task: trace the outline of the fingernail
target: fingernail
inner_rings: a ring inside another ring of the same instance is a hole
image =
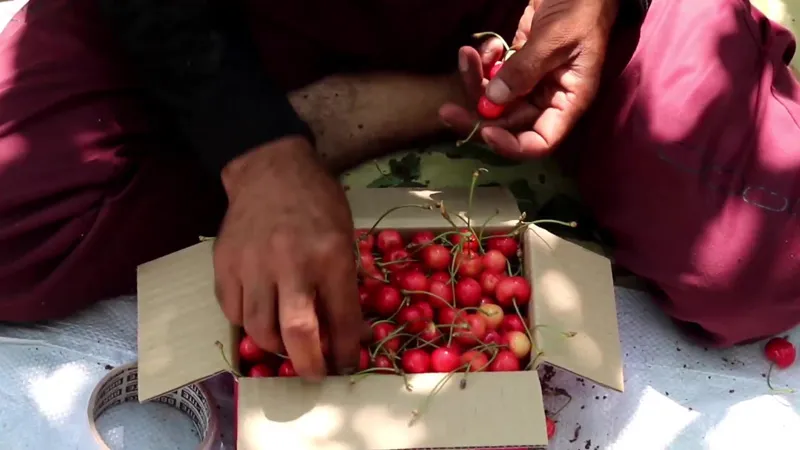
[[[467,72],[469,68],[469,66],[467,58],[464,52],[459,51],[458,56],[458,66],[460,71],[463,72]]]
[[[500,79],[496,78],[489,82],[486,89],[486,97],[491,101],[495,103],[501,104],[507,101],[510,94],[510,89],[507,84]]]

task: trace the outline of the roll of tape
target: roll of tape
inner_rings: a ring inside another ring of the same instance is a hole
[[[126,402],[138,402],[138,368],[136,364],[132,363],[112,369],[97,385],[91,395],[88,406],[88,420],[92,434],[102,450],[111,450],[98,431],[96,424],[97,419],[107,411],[112,408]],[[198,447],[199,450],[212,450],[218,441],[219,435],[219,420],[216,407],[210,394],[201,386],[193,384],[181,388],[152,400],[178,409],[192,421],[198,434],[201,438],[201,442]]]

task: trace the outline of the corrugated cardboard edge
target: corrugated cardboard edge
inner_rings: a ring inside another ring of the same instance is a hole
[[[533,283],[533,317],[536,328],[535,337],[539,350],[544,352],[541,359],[549,363],[619,391],[624,389],[623,366],[611,265],[608,259],[533,225],[524,230],[524,252],[526,275]],[[562,333],[574,332],[576,336],[568,338]]]
[[[138,315],[139,401],[145,401],[170,391],[229,369],[215,342],[221,342],[226,357],[231,362],[236,338],[235,332],[222,313],[216,300],[212,258],[213,242],[206,241],[140,266],[138,270]]]

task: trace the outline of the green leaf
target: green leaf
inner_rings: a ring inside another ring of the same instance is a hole
[[[483,164],[491,166],[500,167],[516,166],[522,164],[518,161],[508,159],[496,154],[484,146],[477,144],[467,144],[456,149],[455,147],[445,150],[445,154],[448,158],[455,159],[462,159],[466,158],[478,160]]]
[[[421,159],[418,153],[414,152],[409,152],[399,159],[394,158],[389,161],[389,170],[392,175],[407,181],[415,180],[420,177],[420,167]]]
[[[405,181],[393,175],[384,175],[377,178],[365,186],[368,188],[377,188],[398,187]]]

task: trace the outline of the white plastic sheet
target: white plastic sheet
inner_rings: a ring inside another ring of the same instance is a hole
[[[762,343],[724,351],[706,350],[683,339],[644,294],[626,289],[617,289],[620,328],[625,358],[626,393],[618,394],[564,372],[557,372],[548,385],[566,390],[574,399],[558,416],[558,432],[550,448],[560,450],[691,450],[698,449],[719,450],[800,448],[800,403],[795,395],[774,395],[768,390],[765,377],[768,366],[762,355]],[[63,450],[96,448],[87,428],[86,407],[92,389],[110,367],[135,360],[136,330],[136,304],[132,298],[107,301],[70,320],[34,327],[0,327],[0,450],[36,449]],[[160,450],[194,449],[197,442],[189,420],[167,406],[130,404],[111,411],[99,420],[99,427],[112,449]],[[232,448],[230,382],[222,377],[209,383],[223,414],[224,448]],[[795,368],[773,374],[774,385],[800,385],[800,363]],[[554,396],[547,399],[548,410],[556,411],[563,403],[565,398]],[[800,333],[794,334],[800,344]]]

